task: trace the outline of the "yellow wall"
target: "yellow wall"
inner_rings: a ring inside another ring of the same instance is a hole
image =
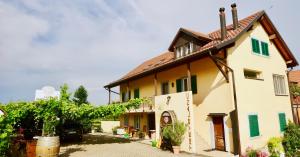
[[[147,113],[128,113],[126,114],[128,117],[128,123],[129,121],[128,125],[131,127],[134,127],[134,117],[135,115],[139,115],[140,117],[140,130],[143,131],[143,127],[146,126],[146,128],[147,126],[146,131],[148,131],[148,117]],[[126,115],[122,115],[122,117],[121,115],[119,119],[120,121],[120,126],[123,127],[124,127],[124,116]]]
[[[246,33],[236,42],[234,47],[228,49],[229,56],[228,57],[228,63],[230,67],[234,69],[235,73],[237,96],[239,116],[239,120],[241,140],[242,150],[243,152],[247,146],[264,147],[268,139],[273,136],[280,136],[278,113],[283,111],[286,115],[287,119],[292,119],[290,99],[288,91],[288,85],[286,77],[286,72],[287,68],[284,60],[276,48],[273,42],[270,42],[268,36],[260,24],[256,23],[251,31]],[[268,43],[270,56],[266,57],[257,55],[252,53],[251,36],[257,39]],[[285,75],[285,80],[287,95],[285,96],[275,96],[273,82],[273,74]],[[248,114],[258,114],[259,128],[261,136],[252,138],[250,138],[250,132],[248,118]],[[243,74],[244,68],[262,71],[263,81],[258,80],[246,79]]]

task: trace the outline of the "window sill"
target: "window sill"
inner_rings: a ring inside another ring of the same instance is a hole
[[[245,79],[255,80],[264,81],[264,79],[254,78],[249,78],[245,77]]]
[[[290,95],[284,94],[275,94],[275,96],[288,96]]]

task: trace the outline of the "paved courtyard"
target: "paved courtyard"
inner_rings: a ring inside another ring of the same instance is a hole
[[[60,157],[172,157],[176,156],[181,157],[191,157],[195,156],[199,157],[200,156],[184,153],[179,154],[181,155],[174,155],[169,151],[163,151],[159,149],[151,147],[150,145],[144,144],[137,141],[131,141],[127,139],[124,139],[107,135],[99,134],[91,134],[84,136],[83,142],[63,144],[60,149]]]

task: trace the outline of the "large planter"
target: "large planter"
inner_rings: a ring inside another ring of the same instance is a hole
[[[37,141],[35,140],[30,140],[26,141],[26,153],[27,157],[36,157],[36,147]]]
[[[37,142],[36,149],[36,156],[39,157],[57,157],[59,155],[60,145],[59,136],[56,136],[52,137],[39,137]]]
[[[173,150],[174,155],[175,154],[179,154],[180,152],[180,146],[172,146]]]

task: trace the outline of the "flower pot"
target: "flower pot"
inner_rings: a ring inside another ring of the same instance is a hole
[[[56,136],[52,137],[39,137],[37,142],[36,149],[36,156],[39,157],[57,157],[59,155],[60,145],[59,136]]]
[[[175,154],[179,154],[180,152],[180,146],[172,146],[173,150],[174,155]]]
[[[27,157],[35,157],[36,155],[36,147],[37,141],[35,140],[29,140],[27,141],[26,142],[26,151]]]

